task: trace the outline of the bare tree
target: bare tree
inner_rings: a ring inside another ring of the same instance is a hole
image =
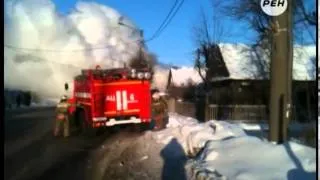
[[[226,67],[219,45],[223,37],[227,35],[227,31],[223,28],[222,24],[218,15],[214,14],[212,18],[207,18],[207,17],[203,10],[201,12],[201,19],[199,24],[193,27],[194,40],[197,47],[195,53],[196,56],[194,64],[195,69],[197,70],[205,85],[204,88],[208,89],[209,82],[214,78],[221,77],[228,77],[229,73]]]
[[[243,53],[247,54],[251,62],[250,63],[254,65],[257,71],[252,72],[254,77],[265,78],[269,78],[270,68],[270,60],[271,45],[272,35],[277,28],[277,24],[271,24],[271,17],[265,14],[261,9],[260,4],[260,0],[248,0],[234,1],[236,0],[223,3],[222,13],[243,22],[246,22],[250,29],[251,29],[255,32],[255,36],[251,45],[249,49],[244,49]],[[315,27],[316,23],[315,4],[315,0],[293,0],[293,10],[294,16],[293,27],[294,39],[297,41],[302,41],[301,32],[306,29],[315,44],[315,33],[311,32],[309,28]],[[309,3],[314,3],[313,10],[307,10],[306,5]],[[251,68],[246,69],[251,72],[252,68]],[[212,2],[216,2],[218,0],[212,0]]]
[[[141,52],[136,53],[136,55],[132,57],[129,61],[129,67],[139,69],[148,69],[151,73],[152,75],[151,80],[153,81],[154,68],[157,63],[158,63],[158,59],[156,55],[155,54],[144,51],[139,51]]]
[[[249,59],[256,69],[257,70],[253,73],[254,77],[258,77],[265,79],[269,77],[270,73],[270,64],[271,48],[272,36],[277,28],[277,24],[272,24],[271,17],[265,14],[261,9],[260,4],[260,0],[244,0],[238,1],[234,0],[224,4],[223,13],[228,16],[246,23],[254,32],[254,36],[252,43],[249,48],[243,51],[250,57]],[[307,43],[315,44],[316,40],[315,34],[316,26],[316,5],[315,0],[292,0],[293,6],[293,19],[292,24],[294,41],[303,44],[305,43],[305,32],[307,32],[312,41]],[[314,77],[316,70],[314,67],[316,63],[316,58],[311,58],[311,64],[313,67],[310,72]],[[306,84],[304,88],[306,92],[307,100],[311,96],[309,87]],[[297,57],[301,56],[297,53],[305,53],[307,52],[300,51],[294,53]],[[307,110],[311,108],[309,100]],[[246,69],[249,71],[253,69],[252,67]],[[295,105],[300,104],[296,100]],[[296,95],[297,91],[292,93]],[[294,87],[292,91],[296,91]],[[217,0],[211,0],[214,2]]]
[[[206,108],[209,103],[209,95],[211,87],[211,82],[214,78],[229,77],[229,73],[223,58],[219,44],[230,32],[225,29],[222,23],[222,18],[216,9],[220,7],[219,6],[220,1],[213,4],[212,9],[214,12],[212,17],[208,18],[202,9],[200,16],[200,23],[195,25],[193,28],[194,41],[196,45],[194,68],[196,69],[203,81],[203,86],[199,86],[197,91],[195,92],[198,97],[196,103],[196,114],[197,118],[201,121],[207,119],[208,113],[207,108]]]
[[[134,68],[153,68],[157,63],[157,56],[155,54],[146,52],[143,51],[140,55],[140,53],[136,53],[136,55],[132,57],[129,61],[129,67]]]
[[[312,26],[316,26],[317,25],[317,21],[315,5],[316,5],[316,0],[308,0],[310,1],[302,0],[296,0],[296,9],[297,13],[296,23],[306,22],[310,25]],[[306,5],[308,2],[314,5],[311,10],[307,10]]]

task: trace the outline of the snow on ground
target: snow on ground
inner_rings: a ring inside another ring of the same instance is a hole
[[[229,123],[225,121],[216,121],[212,120],[205,123],[197,123],[196,119],[185,117],[171,112],[169,120],[168,128],[152,134],[158,143],[167,144],[174,138],[179,142],[188,156],[197,157],[187,163],[187,168],[192,175],[191,179],[197,179],[201,176],[214,178],[241,179],[252,180],[259,179],[316,179],[316,151],[312,148],[292,142],[281,145],[277,145],[263,141],[256,137],[247,135],[241,125]]]
[[[225,138],[236,137],[245,135],[245,132],[241,128],[236,125],[233,125],[225,122],[219,121],[210,121],[206,123],[199,124],[196,119],[190,117],[186,117],[176,114],[171,113],[169,117],[169,122],[167,126],[168,128],[159,132],[155,133],[155,137],[159,143],[166,144],[174,138],[176,138],[182,146],[186,154],[193,155],[200,149],[204,147],[206,141],[211,140],[220,140]]]
[[[240,126],[242,129],[247,130],[253,130],[258,131],[265,130],[269,130],[269,126],[268,123],[264,122],[257,124],[250,123],[246,123],[239,121],[230,121],[230,123],[234,123]],[[309,123],[303,123],[295,122],[291,122],[289,125],[290,130],[293,130],[298,131],[302,129],[308,128],[314,125],[315,124]]]

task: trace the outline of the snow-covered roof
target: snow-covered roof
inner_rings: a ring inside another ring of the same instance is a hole
[[[227,77],[211,79],[214,81],[216,80],[235,79],[259,79],[257,75],[258,73],[256,66],[252,64],[252,60],[249,59],[254,57],[252,57],[250,51],[246,51],[249,49],[249,46],[242,44],[220,44],[221,49],[224,60],[228,70],[230,74],[230,77],[226,78]],[[296,45],[294,48],[293,76],[293,80],[313,80],[316,78],[315,69],[315,64],[310,60],[316,57],[316,47],[313,45],[304,46],[300,46]],[[202,82],[200,75],[194,67],[185,67],[187,66],[179,68],[171,68],[171,83],[178,86],[187,85],[189,80],[192,80],[192,84],[198,84]],[[155,69],[154,82],[154,86],[164,90],[167,84],[169,75],[170,68],[164,68],[157,65]],[[262,57],[266,60],[268,58]],[[206,74],[203,72],[204,76]]]
[[[251,55],[252,51],[247,51],[249,48],[249,46],[242,44],[220,44],[221,51],[231,79],[257,79],[256,75],[259,73],[255,65],[251,63],[257,58]],[[314,80],[316,76],[314,71],[311,70],[315,64],[312,63],[311,59],[316,57],[316,47],[313,45],[303,46],[295,45],[294,48],[293,72],[293,80]],[[266,63],[267,59],[266,56],[262,56]]]
[[[179,86],[183,85],[187,85],[190,82],[194,83],[192,84],[197,84],[203,81],[197,70],[192,67],[183,67],[178,69],[171,68],[171,72],[172,74],[171,78],[171,83],[173,83],[175,85],[179,85]],[[203,71],[202,73],[205,75],[205,74]]]

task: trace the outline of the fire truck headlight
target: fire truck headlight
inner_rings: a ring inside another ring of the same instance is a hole
[[[137,75],[138,79],[143,79],[144,75],[143,73],[139,72]]]
[[[136,78],[136,73],[131,73],[131,78]]]
[[[145,73],[144,74],[144,78],[146,79],[150,79],[151,77],[151,73],[147,72]]]
[[[131,75],[130,73],[131,78],[136,78],[136,69],[131,69]]]

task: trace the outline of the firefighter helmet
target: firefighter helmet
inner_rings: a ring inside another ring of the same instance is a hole
[[[67,96],[65,95],[64,95],[59,99],[62,101],[66,101],[67,100]]]
[[[160,98],[159,91],[158,89],[152,89],[151,92],[152,98],[156,100]]]

